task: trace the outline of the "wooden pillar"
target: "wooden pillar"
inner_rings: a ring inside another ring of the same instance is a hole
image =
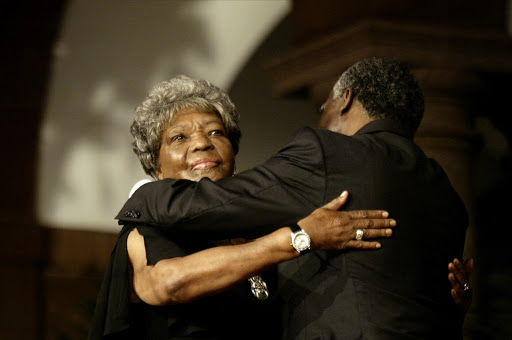
[[[0,23],[3,39],[1,47],[2,89],[0,93],[0,106],[3,122],[3,130],[0,136],[0,143],[2,147],[2,165],[0,169],[0,177],[2,181],[0,198],[0,339],[19,340],[43,338],[43,302],[41,274],[45,259],[43,249],[44,241],[43,232],[35,217],[35,196],[39,126],[45,102],[46,88],[53,44],[57,33],[64,0],[42,2],[29,0],[4,3],[0,12]]]
[[[424,118],[415,137],[417,144],[431,157],[435,158],[443,167],[448,174],[452,183],[465,203],[470,216],[470,224],[466,237],[466,244],[464,258],[476,256],[474,234],[473,201],[472,197],[471,184],[472,155],[476,141],[475,135],[472,124],[473,113],[471,109],[471,99],[484,84],[479,80],[477,75],[473,73],[459,70],[455,71],[427,68],[414,70],[424,90],[426,104]]]

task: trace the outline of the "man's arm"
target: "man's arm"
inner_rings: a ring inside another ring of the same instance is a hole
[[[262,236],[276,230],[278,226],[293,224],[334,197],[326,197],[326,171],[322,147],[314,129],[304,127],[278,153],[261,165],[233,177],[220,179],[216,183],[206,178],[198,182],[168,179],[145,184],[136,191],[117,216],[121,223],[137,223],[160,226],[167,232],[175,236],[184,236],[212,240],[242,237],[250,239]]]
[[[234,177],[222,179],[214,183],[208,179],[195,182],[184,180],[163,180],[143,185],[130,198],[117,217],[121,224],[128,222],[165,226],[166,230],[177,235],[186,235],[208,239],[221,239],[237,237],[253,238],[274,231],[277,226],[295,223],[333,197],[325,197],[325,168],[320,144],[313,129],[306,128],[299,131],[277,154],[260,166],[242,173]]]

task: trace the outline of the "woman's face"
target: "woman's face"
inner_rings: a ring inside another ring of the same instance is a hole
[[[170,124],[164,131],[161,137],[161,146],[159,152],[159,158],[160,168],[156,172],[158,179],[168,178],[179,179],[186,179],[197,181],[204,177],[208,177],[213,181],[232,175],[234,170],[235,156],[224,125],[217,115],[191,108],[182,110],[176,113]]]

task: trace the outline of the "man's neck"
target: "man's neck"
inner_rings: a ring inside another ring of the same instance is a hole
[[[363,114],[359,114],[354,117],[351,117],[351,119],[347,119],[347,121],[340,125],[340,127],[339,131],[333,131],[349,136],[351,136],[358,132],[358,131],[370,122],[375,120],[375,118],[368,117],[365,113]]]

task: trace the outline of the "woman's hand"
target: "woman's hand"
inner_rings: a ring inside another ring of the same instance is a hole
[[[365,249],[376,249],[382,247],[379,242],[366,240],[382,237],[388,237],[392,235],[392,227],[396,226],[396,221],[388,218],[389,213],[382,210],[371,210],[337,211],[347,200],[348,196],[348,192],[344,191],[341,195],[322,207],[315,210],[308,216],[298,222],[299,226],[307,232],[311,239],[311,250],[338,250],[350,248]],[[356,240],[357,230],[362,230],[362,239]]]
[[[473,268],[473,258],[469,258],[464,261],[463,265],[457,258],[448,264],[448,269],[450,272],[448,278],[451,284],[451,294],[455,303],[464,316],[469,309],[472,303],[472,289],[469,282],[471,273]]]

